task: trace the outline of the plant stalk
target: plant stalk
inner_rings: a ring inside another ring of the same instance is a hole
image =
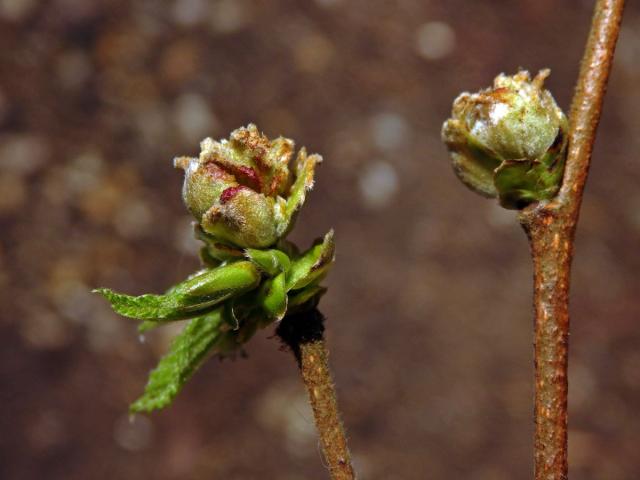
[[[290,347],[297,360],[313,411],[316,425],[320,438],[323,452],[332,480],[352,480],[356,478],[351,462],[345,431],[339,413],[335,388],[328,363],[328,352],[324,338],[324,318],[318,309],[310,311],[286,316],[280,324],[276,332],[283,342]]]
[[[566,480],[568,476],[567,447],[567,407],[568,377],[569,299],[570,271],[573,254],[575,232],[595,138],[622,17],[624,0],[597,0],[592,25],[583,59],[570,114],[570,129],[566,168],[560,192],[554,200],[546,204],[533,205],[521,213],[520,220],[529,238],[534,267],[535,344],[534,349],[535,381],[535,405],[534,474],[535,480]]]
[[[541,209],[523,225],[529,237],[534,267],[534,309],[535,313],[534,330],[535,402],[534,412],[535,424],[534,455],[535,480],[567,480],[567,419],[569,314],[568,309],[571,259],[573,247],[571,227],[562,222],[551,212]]]

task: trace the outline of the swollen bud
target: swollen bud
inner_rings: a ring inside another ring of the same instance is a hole
[[[549,74],[549,70],[542,70],[532,81],[527,71],[521,71],[511,77],[502,74],[495,78],[493,87],[474,94],[463,93],[457,97],[453,104],[452,117],[443,124],[442,137],[450,152],[454,170],[463,183],[480,194],[490,197],[497,197],[504,208],[520,209],[534,202],[553,198],[559,189],[564,169],[568,129],[567,119],[549,92],[543,88],[544,81]]]
[[[250,124],[231,133],[229,140],[213,141],[210,137],[201,142],[201,152],[199,158],[180,157],[174,160],[175,167],[185,170],[183,197],[185,204],[197,221],[203,233],[201,239],[209,239],[210,243],[242,248],[264,248],[273,245],[287,234],[291,227],[297,211],[304,201],[305,194],[312,186],[315,165],[321,161],[320,155],[307,155],[303,148],[293,161],[294,141],[281,137],[271,141],[254,126]]]

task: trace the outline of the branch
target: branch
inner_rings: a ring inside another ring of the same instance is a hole
[[[534,269],[535,343],[535,424],[534,459],[536,480],[566,480],[568,476],[567,453],[567,384],[569,320],[568,304],[569,298],[570,272],[574,245],[574,236],[597,129],[623,12],[624,0],[598,0],[589,37],[585,51],[570,114],[570,129],[566,168],[562,185],[558,195],[551,203],[534,205],[521,212],[520,220],[530,240]]]
[[[328,353],[324,339],[324,316],[315,308],[311,311],[285,316],[275,333],[290,347],[298,362],[314,414],[316,426],[320,437],[323,452],[327,462],[332,480],[352,480],[356,478],[352,466],[344,429],[340,419],[335,390],[328,364]]]
[[[599,0],[596,6],[592,25],[582,62],[570,114],[570,137],[567,162],[563,184],[558,197],[559,202],[576,221],[587,176],[592,152],[614,54],[624,7],[624,0]]]

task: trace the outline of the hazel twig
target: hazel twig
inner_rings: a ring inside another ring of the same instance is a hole
[[[571,108],[569,142],[566,169],[560,192],[551,203],[526,208],[519,218],[529,238],[534,266],[535,345],[535,425],[534,456],[536,480],[564,480],[568,478],[567,445],[567,422],[569,303],[570,271],[574,246],[574,237],[594,142],[623,13],[624,0],[598,0]]]
[[[455,172],[468,187],[485,196],[497,197],[503,207],[521,210],[519,219],[529,238],[534,268],[535,345],[535,427],[534,458],[536,480],[566,480],[568,475],[567,452],[567,418],[569,313],[568,309],[571,266],[575,231],[595,137],[622,16],[624,0],[598,0],[568,123],[542,82],[550,72],[544,69],[531,81],[528,72],[522,71],[513,76],[498,75],[493,87],[474,94],[463,93],[455,101],[451,118],[443,126],[442,137],[450,152]]]
[[[324,317],[318,310],[314,309],[303,313],[286,316],[277,329],[276,333],[291,350],[296,357],[314,414],[315,422],[320,437],[323,453],[326,459],[332,480],[351,480],[356,478],[351,462],[345,431],[340,419],[335,389],[328,363],[328,353],[324,337]]]

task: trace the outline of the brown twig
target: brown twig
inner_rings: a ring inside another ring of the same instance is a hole
[[[276,333],[291,349],[297,359],[314,414],[316,426],[320,437],[323,452],[329,469],[332,480],[355,480],[355,474],[352,467],[345,432],[341,422],[337,405],[336,394],[328,363],[328,353],[324,339],[324,318],[318,310],[314,310],[292,315],[287,315],[280,324]]]
[[[567,383],[569,320],[568,307],[571,263],[573,254],[574,236],[594,142],[623,12],[624,0],[598,0],[583,60],[570,115],[570,130],[567,163],[562,186],[558,195],[552,202],[533,206],[523,211],[520,220],[529,238],[534,265],[535,351],[535,424],[534,459],[536,480],[564,480],[568,478],[567,452]]]

